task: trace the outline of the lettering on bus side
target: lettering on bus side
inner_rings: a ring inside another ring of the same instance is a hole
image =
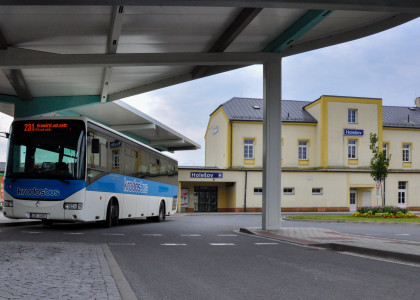
[[[124,192],[130,192],[134,193],[147,194],[148,192],[148,184],[144,184],[141,180],[140,182],[127,180],[128,179],[124,178]]]

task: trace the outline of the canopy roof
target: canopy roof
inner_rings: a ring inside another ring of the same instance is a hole
[[[36,1],[37,5],[29,6],[25,0],[3,1],[0,7],[0,111],[17,117],[47,114],[85,106],[79,113],[91,113],[95,109],[86,106],[111,101],[222,72],[359,38],[393,27],[416,18],[420,13],[420,2],[409,0],[378,1],[374,0],[268,0],[264,1],[240,0],[178,0],[154,1],[142,0],[120,1],[115,0],[89,1],[52,0]],[[145,130],[139,138],[152,139]],[[96,108],[101,110],[106,108],[102,105]],[[178,135],[177,140],[184,138]]]

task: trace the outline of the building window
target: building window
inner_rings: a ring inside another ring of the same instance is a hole
[[[348,112],[348,123],[352,124],[357,123],[357,110],[355,109],[349,109]]]
[[[261,195],[262,193],[262,187],[256,187],[258,188],[254,188],[254,194],[257,195]]]
[[[298,141],[298,159],[301,160],[307,160],[308,158],[308,142],[306,141]]]
[[[283,194],[288,195],[294,195],[294,193],[295,189],[290,187],[287,187],[283,188]]]
[[[120,158],[119,154],[119,150],[116,150],[112,152],[113,158],[112,157],[113,163],[113,168],[119,168],[120,164],[120,162],[119,158]]]
[[[315,195],[322,195],[323,193],[323,188],[312,188],[312,194]]]
[[[383,143],[383,150],[384,156],[387,160],[389,157],[389,144],[390,143],[387,142]]]
[[[244,159],[254,159],[254,139],[245,139],[244,142]]]
[[[348,158],[351,159],[357,159],[357,140],[353,139],[349,139],[348,142]]]
[[[404,206],[406,202],[407,186],[407,182],[401,181],[399,182],[398,183],[398,204],[403,204]]]
[[[403,144],[402,155],[402,161],[405,162],[410,162],[411,160],[411,145],[409,144]]]

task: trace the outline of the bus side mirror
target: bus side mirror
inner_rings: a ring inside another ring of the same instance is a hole
[[[92,139],[92,153],[99,153],[100,151],[100,146],[99,139]]]
[[[10,135],[10,133],[6,132],[0,132],[0,137],[3,137],[9,139]]]

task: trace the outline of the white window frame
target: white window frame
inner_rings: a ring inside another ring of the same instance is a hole
[[[255,140],[253,139],[244,139],[244,159],[254,159],[255,157],[255,151],[254,144]],[[253,143],[248,143],[251,141]]]
[[[383,152],[385,156],[386,159],[390,158],[389,157],[389,144],[390,143],[386,142],[384,143],[383,144]]]
[[[356,159],[358,158],[357,144],[358,143],[357,139],[348,139],[348,159]]]
[[[312,194],[315,195],[323,195],[323,188],[315,187],[317,188],[312,188]],[[318,190],[320,191],[317,191]]]
[[[357,190],[355,189],[350,189],[349,201],[350,205],[356,205],[357,203]]]
[[[301,160],[308,160],[308,141],[304,140],[299,140],[298,143],[298,159]]]
[[[405,181],[399,181],[398,184],[398,204],[406,204],[407,200],[407,182]]]
[[[407,143],[403,143],[402,148],[402,162],[411,162],[411,144]]]
[[[351,124],[356,124],[357,122],[357,109],[348,109],[348,123]]]
[[[293,187],[287,187],[283,188],[283,194],[286,195],[294,195],[295,193],[295,188]]]

